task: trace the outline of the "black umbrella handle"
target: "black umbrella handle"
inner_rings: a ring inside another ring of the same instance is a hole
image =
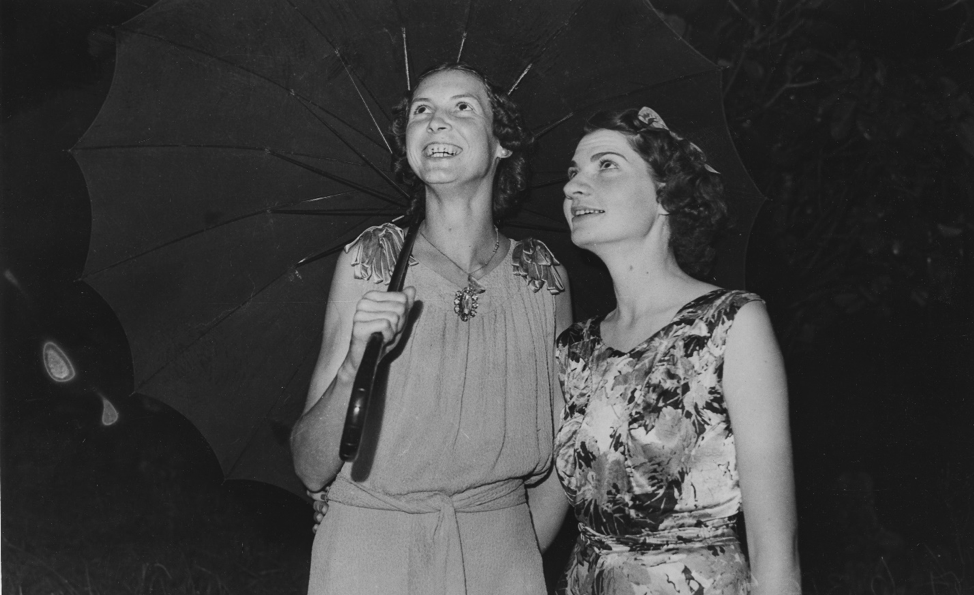
[[[356,458],[364,429],[369,405],[372,397],[376,374],[383,342],[382,334],[377,332],[371,335],[365,349],[362,360],[353,383],[352,391],[346,415],[339,453],[341,460],[349,462]],[[388,289],[397,292],[402,290],[409,261],[422,218],[420,216],[410,225],[401,248]]]

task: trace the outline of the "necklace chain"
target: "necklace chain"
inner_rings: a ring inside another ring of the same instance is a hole
[[[479,295],[486,291],[472,276],[489,265],[498,251],[500,243],[498,228],[494,225],[495,240],[493,249],[489,258],[483,265],[472,271],[467,271],[429,240],[421,230],[420,233],[426,242],[458,269],[467,275],[467,286],[458,290],[454,297],[454,310],[462,322],[466,322],[477,315]]]
[[[468,280],[473,280],[473,275],[486,267],[491,263],[499,248],[500,243],[499,236],[499,232],[496,226],[494,226],[495,238],[493,249],[489,258],[483,265],[472,271],[467,271],[441,250],[420,230],[419,232],[426,242],[458,269],[468,276]]]

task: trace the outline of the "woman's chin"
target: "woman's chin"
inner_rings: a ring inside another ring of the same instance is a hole
[[[597,240],[597,235],[590,230],[584,230],[576,228],[571,231],[571,240],[574,245],[580,248],[591,250],[593,246],[597,246],[599,242]]]

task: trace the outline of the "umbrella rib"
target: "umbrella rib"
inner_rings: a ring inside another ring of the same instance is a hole
[[[242,308],[250,303],[280,279],[290,272],[296,272],[297,267],[321,258],[325,255],[336,253],[344,248],[341,246],[337,246],[315,256],[303,258],[293,266],[288,268],[286,272],[270,280],[262,287],[254,292],[245,300],[215,317],[211,322],[206,325],[206,329],[180,350],[180,354],[184,353],[207,336],[223,322]],[[149,375],[135,388],[136,392],[150,382],[170,364],[177,357],[173,357],[164,362],[153,372]],[[367,217],[357,224],[349,227],[348,229],[356,229],[371,218]]]
[[[282,160],[317,174],[384,201],[399,206],[403,206],[402,204],[376,191],[346,179],[340,176],[325,171],[295,159],[289,157],[272,149],[264,149],[267,153]],[[388,182],[399,191],[400,195],[408,199],[409,195],[374,166],[370,161],[360,154],[356,152],[365,162],[370,168],[379,173],[382,178]]]
[[[392,211],[385,209],[377,209],[371,210],[363,209],[357,210],[353,209],[343,210],[313,211],[298,209],[272,209],[268,212],[275,214],[311,216],[330,217],[339,216],[343,217],[348,216],[367,216],[390,215],[398,215],[400,211]]]
[[[565,20],[563,24],[554,30],[548,38],[541,46],[533,57],[529,60],[527,65],[508,92],[508,95],[512,95],[522,80],[532,68],[533,66],[548,49],[554,41],[567,30],[568,24],[582,7],[586,0],[582,0],[575,7]]]
[[[593,107],[604,103],[608,101],[613,101],[652,90],[658,87],[684,81],[700,75],[705,75],[714,72],[713,68],[690,73],[666,81],[639,88],[617,95],[601,98],[599,100],[580,106],[558,119],[549,124],[543,126],[539,131],[534,133],[536,139],[541,137],[571,118],[580,112],[584,112]]]
[[[456,60],[456,63],[460,64],[465,43],[467,38],[468,33],[465,29],[462,35],[460,44]]]
[[[685,74],[668,80],[632,90],[625,93],[599,99],[598,101],[593,101],[578,108],[573,112],[585,111],[592,107],[606,102],[628,97],[648,91],[662,86],[680,82],[702,75],[710,74],[716,71],[718,67],[714,66],[714,68],[707,69]]]
[[[509,90],[507,94],[512,95],[524,77],[526,76],[533,66],[533,63],[529,63],[525,68]]]
[[[468,0],[465,8],[464,25],[463,32],[456,60],[456,63],[460,64],[469,29],[472,10],[471,11],[473,0]]]
[[[336,48],[335,52],[342,64],[344,69],[350,80],[357,94],[361,100],[380,137],[385,145],[389,153],[393,153],[392,149],[387,140],[372,111],[358,87],[345,59]]]
[[[403,49],[406,81],[407,85],[407,91],[412,91],[410,72],[409,56],[406,29],[404,25],[401,29],[401,33],[403,44]]]
[[[206,57],[215,60],[260,79],[296,98],[314,106],[330,116],[348,125],[344,120],[310,98],[298,93],[295,89],[286,87],[280,83],[251,69],[185,44],[179,43],[161,36],[149,34],[143,31],[130,31],[131,33],[163,42]],[[369,141],[379,146],[369,135],[353,126],[348,126],[353,130],[361,135]]]
[[[292,0],[286,0],[292,7],[307,23],[310,27],[314,30],[334,49],[334,53],[341,63],[353,86],[382,140],[390,154],[393,152],[391,147],[388,142],[369,105],[359,88],[345,58],[341,53],[337,45],[316,25],[311,20],[301,9],[294,4]],[[369,91],[370,97],[375,101],[374,95]],[[364,87],[364,82],[360,80]]]
[[[344,246],[337,246],[321,252],[317,254],[303,259],[298,262],[295,266],[300,267],[311,263],[336,253],[344,249]]]
[[[557,185],[564,185],[568,179],[565,178],[557,178],[544,182],[530,185],[531,190],[545,188]]]
[[[402,40],[406,82],[407,91],[412,91],[409,59],[407,37],[406,29],[404,25],[405,21],[402,10],[399,4],[398,0],[392,0],[393,6],[396,12],[397,22],[400,23],[400,29]]]
[[[90,146],[77,146],[70,149],[71,152],[123,149],[181,148],[204,149],[227,149],[247,151],[253,151],[266,152],[267,148],[244,145],[202,144],[191,144],[187,143],[173,144],[158,143],[156,144],[140,143],[138,144],[121,144]],[[353,162],[322,156],[317,154],[303,153],[292,151],[282,151],[283,154],[319,159],[345,164],[352,164]]]
[[[278,395],[267,407],[260,416],[260,420],[268,420],[272,411],[280,402],[284,394],[295,378],[303,368],[306,362],[307,356],[305,360],[300,362],[295,368],[282,387],[281,391]],[[226,471],[225,476],[229,477],[236,469],[242,458],[247,447],[254,440],[259,428],[259,423],[254,423],[246,439],[243,443],[243,448],[238,452],[228,470]]]
[[[546,134],[555,128],[571,118],[576,114],[573,110],[561,118],[548,125],[544,126],[541,130],[535,133],[535,137],[539,138]]]
[[[371,169],[400,194],[403,198],[409,199],[409,194],[397,184],[384,172],[374,164],[348,141],[333,127],[319,116],[306,105],[304,105],[305,109],[324,126],[330,130],[334,135],[354,153]],[[335,118],[344,123],[341,118]],[[324,175],[328,176],[328,174],[321,173]]]
[[[272,156],[369,195],[399,207],[404,205],[379,192],[337,175],[325,171],[290,157],[285,153],[269,148],[260,149],[248,146],[219,145],[159,144],[140,144],[138,145],[109,145],[94,147],[83,147],[74,150],[146,149],[151,148],[195,148],[232,149],[252,151],[262,151]],[[385,174],[346,141],[324,121],[319,120],[324,126],[328,127],[371,169],[377,173],[396,190],[403,197],[408,199],[409,195]],[[294,153],[290,154],[322,158],[317,156]],[[318,117],[312,111],[313,116]]]
[[[107,271],[153,252],[200,234],[211,231],[216,228],[234,223],[263,214],[276,213],[276,209],[270,208],[243,214],[237,217],[231,218],[204,229],[194,231],[158,244],[140,252],[115,262],[98,270],[87,272],[82,277],[86,278]],[[294,212],[286,212],[282,214],[316,214],[320,212],[300,211],[295,208]],[[387,213],[381,210],[375,210],[376,215],[383,215]],[[302,204],[310,201],[302,200],[292,204]],[[342,192],[328,197],[335,196],[336,197],[346,193]],[[336,216],[342,216],[341,212],[336,212]],[[320,197],[313,200],[320,200]]]

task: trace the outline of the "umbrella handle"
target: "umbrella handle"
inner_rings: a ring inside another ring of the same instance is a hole
[[[353,383],[352,391],[346,415],[344,428],[340,443],[339,455],[342,461],[349,462],[356,458],[364,429],[369,405],[372,398],[374,383],[383,343],[382,334],[377,332],[371,335],[365,349],[362,360]],[[399,254],[389,286],[387,291],[402,291],[409,260],[422,219],[420,216],[410,225]]]

